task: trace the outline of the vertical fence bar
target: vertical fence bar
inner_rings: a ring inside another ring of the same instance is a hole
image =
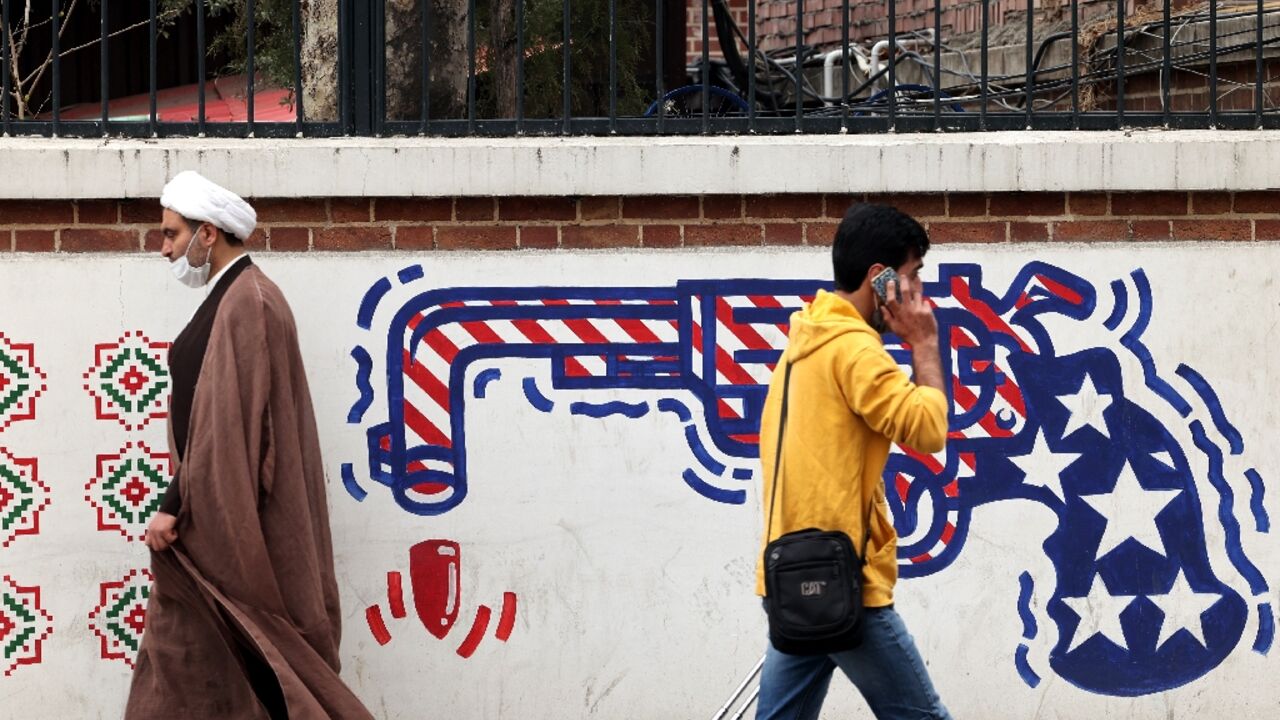
[[[109,104],[109,65],[108,46],[109,34],[108,11],[108,0],[101,0],[100,11],[100,55],[99,59],[100,65],[100,93],[102,132],[104,136],[108,135],[108,124],[110,115]]]
[[[665,87],[664,55],[665,51],[664,38],[664,26],[665,22],[664,11],[664,0],[655,0],[656,7],[655,18],[656,89],[658,124],[658,134],[663,134],[665,130],[665,122],[666,112],[664,96],[666,92]]]
[[[1025,125],[1027,129],[1031,129],[1033,121],[1035,90],[1034,47],[1034,32],[1035,4],[1034,0],[1027,0],[1025,40],[1025,70],[1024,97]],[[1125,0],[1117,0],[1123,3]]]
[[[1265,79],[1264,54],[1264,24],[1265,0],[1257,0],[1255,59],[1255,111],[1257,118],[1257,128],[1262,129],[1264,122]]]
[[[608,8],[609,14],[609,50],[610,54],[609,79],[609,131],[611,135],[616,134],[617,109],[617,27],[616,0],[609,0]]]
[[[989,98],[989,86],[988,82],[989,72],[989,6],[990,0],[980,0],[981,4],[980,55],[980,86],[979,90],[980,102],[980,109],[979,126],[981,130],[988,130],[987,122]]]
[[[338,118],[341,134],[349,136],[351,129],[351,71],[354,61],[351,42],[349,37],[350,27],[354,19],[351,15],[352,10],[349,5],[339,4],[337,21],[338,41],[338,63],[337,67],[338,83]]]
[[[517,134],[524,134],[525,61],[524,12],[525,0],[516,0],[516,13],[515,17],[516,31],[516,103],[515,109]]]
[[[304,132],[304,119],[301,62],[302,32],[301,15],[301,0],[293,0],[292,5],[293,59],[294,71],[293,75],[294,83],[294,98],[296,118],[296,133],[300,138]]]
[[[702,0],[701,27],[701,130],[702,134],[708,134],[710,129],[709,119],[710,115],[710,88],[709,25],[709,0]]]
[[[371,134],[378,137],[382,135],[383,126],[387,119],[386,104],[387,97],[386,66],[386,29],[385,0],[369,2],[370,25],[369,33],[372,38],[369,61],[372,72],[367,76],[371,85],[372,103],[372,116],[369,121]]]
[[[204,137],[206,130],[206,49],[204,0],[196,0],[197,42],[197,70],[199,81],[197,88],[198,122],[198,134]],[[339,37],[341,43],[341,30],[339,30]],[[339,13],[339,22],[341,23],[341,13]],[[340,50],[340,64],[342,54]]]
[[[757,88],[756,67],[757,37],[756,22],[757,0],[748,0],[748,57],[747,61],[748,79],[748,131],[752,133],[756,132],[756,108]]]
[[[1126,0],[1117,0],[1116,58],[1116,113],[1118,126],[1124,127],[1126,74],[1125,65],[1126,45],[1125,41],[1126,27]],[[1218,0],[1210,0],[1211,4]]]
[[[477,116],[477,75],[476,0],[469,0],[467,12],[468,77],[467,92],[467,112],[468,134],[474,136]]]
[[[430,0],[419,0],[420,13],[420,65],[419,72],[421,84],[420,109],[420,120],[419,135],[426,135],[428,131],[430,108]],[[516,4],[518,8],[523,4],[522,0]]]
[[[1218,124],[1218,114],[1219,110],[1218,95],[1217,59],[1218,49],[1217,14],[1217,0],[1210,0],[1209,5],[1210,18],[1209,23],[1210,40],[1209,75],[1209,95],[1210,105],[1209,109],[1211,126],[1216,128]]]
[[[51,90],[53,135],[57,136],[60,128],[61,82],[61,56],[60,32],[61,28],[60,5],[60,0],[53,0],[51,20],[52,30],[52,44],[51,57],[52,65]]]
[[[1080,82],[1079,61],[1079,0],[1071,0],[1071,17],[1072,35],[1071,42],[1072,46],[1071,53],[1071,88],[1072,110],[1072,128],[1076,130],[1080,129],[1080,105],[1079,86]]]
[[[942,10],[941,6],[942,0],[935,0],[934,5],[934,87],[933,100],[934,128],[935,132],[941,131],[941,103],[942,67],[941,63],[942,27]]]
[[[795,131],[799,133],[803,132],[803,89],[804,75],[802,55],[804,46],[804,25],[803,21],[804,9],[804,0],[796,0],[797,13],[796,18],[796,47],[795,64],[793,68],[795,80]]]
[[[571,0],[563,0],[563,25],[562,48],[563,75],[562,100],[562,133],[566,135],[570,133],[571,125],[572,99],[571,86]]]
[[[1171,8],[1172,0],[1164,0],[1162,14],[1162,24],[1163,28],[1162,47],[1161,98],[1161,103],[1163,118],[1163,123],[1167,128],[1171,122],[1171,102],[1170,93],[1172,68],[1171,53]]]
[[[850,0],[842,0],[842,21],[841,40],[842,44],[841,77],[841,122],[842,132],[848,132],[849,106],[849,97],[850,90],[849,86],[850,66]]]
[[[896,102],[897,86],[896,73],[897,49],[896,0],[888,0],[888,19],[889,33],[887,53],[888,71],[888,120],[890,132],[896,130],[896,117],[897,111]]]
[[[246,10],[247,20],[247,126],[248,136],[253,136],[255,131],[255,92],[256,88],[255,77],[256,68],[255,61],[256,27],[255,0],[247,0]]]
[[[11,67],[11,49],[9,45],[10,31],[10,7],[13,0],[0,0],[0,44],[0,55],[4,61],[0,64],[0,68],[3,72],[3,77],[0,81],[0,121],[5,136],[10,135],[11,129],[10,87]]]
[[[156,136],[157,113],[157,38],[158,34],[157,23],[157,0],[150,0],[149,11],[149,100],[148,133],[152,137]]]

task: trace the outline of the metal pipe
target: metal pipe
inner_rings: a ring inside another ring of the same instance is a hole
[[[761,671],[768,654],[761,656],[750,672],[733,692],[730,697],[715,714],[711,720],[722,720],[734,703]]]
[[[255,56],[256,34],[256,13],[255,0],[247,0],[246,10],[247,18],[247,125],[248,135],[252,137],[254,133],[255,117],[255,100],[256,88],[255,77],[256,69]]]
[[[108,42],[109,37],[108,0],[101,0],[100,13],[100,93],[102,132],[104,137],[108,135],[108,124],[110,115],[109,104],[109,65]]]
[[[52,112],[52,133],[55,138],[58,134],[60,122],[61,88],[61,46],[60,41],[61,19],[60,0],[53,0],[51,21],[52,27],[52,46],[51,55],[52,65],[51,90]]]
[[[197,44],[197,71],[199,78],[199,83],[197,88],[198,130],[200,136],[204,136],[206,131],[206,48],[204,0],[196,0]]]
[[[710,129],[710,85],[709,30],[709,0],[702,0],[701,15],[701,57],[702,61],[701,72],[701,130],[702,134],[708,134]]]
[[[571,0],[563,0],[563,32],[562,43],[563,77],[562,96],[563,108],[562,133],[566,135],[570,133],[572,107],[571,82]]]
[[[157,27],[157,0],[150,0],[149,17],[149,98],[148,135],[156,137],[157,112]]]
[[[301,63],[301,0],[294,0],[292,4],[292,24],[294,39],[293,47],[294,53],[294,99],[296,115],[296,130],[298,137],[302,137],[304,130],[304,120]]]

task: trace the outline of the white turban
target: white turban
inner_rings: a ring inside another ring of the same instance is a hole
[[[160,200],[162,206],[192,221],[208,222],[243,241],[247,240],[255,229],[257,218],[256,211],[238,195],[212,182],[194,171],[182,171],[164,186]]]

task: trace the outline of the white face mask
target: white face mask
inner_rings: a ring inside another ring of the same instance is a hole
[[[193,267],[187,257],[191,247],[197,245],[198,235],[192,238],[186,253],[171,263],[170,269],[177,280],[187,287],[195,289],[203,287],[208,281],[211,266],[210,259],[212,247],[208,248],[204,263],[198,267]]]

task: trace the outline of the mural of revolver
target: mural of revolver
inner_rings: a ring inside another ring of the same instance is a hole
[[[898,534],[900,575],[925,576],[946,569],[963,550],[975,507],[1008,500],[1043,504],[1055,513],[1059,525],[1043,546],[1056,575],[1038,580],[1045,610],[1057,629],[1056,641],[1040,630],[1029,604],[1038,579],[1023,571],[1017,608],[1025,629],[1014,660],[1022,679],[1034,687],[1040,679],[1028,660],[1031,642],[1053,642],[1048,661],[1055,673],[1090,692],[1132,696],[1176,687],[1208,673],[1239,644],[1250,612],[1256,616],[1255,651],[1269,651],[1274,625],[1266,580],[1245,555],[1240,534],[1269,532],[1260,474],[1242,466],[1243,444],[1206,380],[1183,364],[1167,379],[1141,341],[1153,309],[1150,288],[1141,270],[1099,292],[1091,282],[1053,265],[1030,262],[999,294],[985,287],[979,265],[943,264],[925,290],[936,308],[952,402],[948,449],[934,457],[897,447],[884,472]],[[434,289],[407,297],[376,335],[384,338],[386,418],[364,423],[374,399],[372,357],[363,346],[353,349],[361,395],[347,419],[366,428],[369,479],[390,489],[399,507],[418,516],[443,514],[464,501],[468,490],[463,409],[468,395],[480,397],[498,369],[481,370],[467,388],[467,367],[501,358],[535,358],[550,362],[553,389],[584,398],[599,390],[647,390],[656,394],[656,409],[679,417],[694,459],[683,478],[694,491],[720,503],[743,504],[758,452],[758,425],[768,379],[784,347],[788,317],[826,283],[812,280],[697,280],[666,287],[506,287]],[[375,312],[397,283],[408,288],[424,277],[416,265],[370,287],[359,312],[358,326],[372,331]],[[572,403],[578,414],[642,416],[649,403]],[[549,411],[553,402],[528,378],[523,389],[532,406]],[[342,468],[347,489],[359,500],[366,494],[349,463]],[[889,335],[885,347],[908,369],[911,354]],[[1205,522],[1222,524],[1221,548],[1208,543]],[[1142,377],[1125,377],[1121,357],[1139,362]],[[685,401],[700,405],[700,419]]]

